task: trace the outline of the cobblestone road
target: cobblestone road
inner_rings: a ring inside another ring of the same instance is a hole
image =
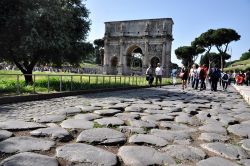
[[[182,165],[217,166],[250,165],[250,108],[236,91],[230,87],[227,92],[198,91],[190,88],[184,91],[178,86],[168,86],[161,88],[154,88],[113,92],[58,98],[49,100],[0,105],[0,165],[6,166],[11,165],[39,166],[70,165],[74,166],[99,165]]]

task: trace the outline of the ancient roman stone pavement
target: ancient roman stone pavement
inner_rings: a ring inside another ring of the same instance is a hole
[[[180,90],[180,86],[167,86],[162,88],[154,88],[103,93],[59,98],[48,100],[12,104],[0,106],[0,165],[7,166],[12,165],[39,166],[70,165],[74,166],[99,165],[186,165],[213,166],[250,165],[250,107],[244,102],[242,98],[231,86],[227,92],[196,91],[190,88],[184,91]]]

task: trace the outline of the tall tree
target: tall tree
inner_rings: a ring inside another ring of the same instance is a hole
[[[226,52],[227,52],[229,43],[233,42],[231,41],[236,41],[240,40],[240,36],[241,37],[235,30],[231,29],[224,28],[220,28],[220,29],[215,30],[212,35],[214,45],[215,45],[220,54],[221,69],[223,70],[224,66],[224,61],[225,57],[222,57],[227,55]]]
[[[194,46],[183,46],[178,48],[175,51],[175,53],[177,57],[177,59],[181,59],[183,64],[184,65],[188,67],[189,69],[191,66],[195,61],[200,53],[203,53],[205,50],[203,48]]]
[[[243,53],[240,58],[240,60],[243,60],[241,61],[246,60],[250,59],[250,50],[249,48],[248,52]]]
[[[14,63],[24,74],[32,74],[33,67],[38,63],[45,62],[59,64],[66,62],[76,64],[80,62],[82,53],[81,51],[87,47],[84,41],[88,32],[90,29],[90,21],[88,18],[89,13],[85,6],[81,0],[0,0],[0,7],[0,59]],[[32,83],[32,76],[25,76],[26,83]]]
[[[213,34],[215,30],[211,29],[210,29],[206,32],[202,33],[199,37],[195,38],[195,40],[190,44],[195,47],[200,47],[204,49],[205,49],[207,58],[208,58],[208,61],[210,61],[209,53],[213,46],[213,41],[212,34]],[[211,62],[207,63],[210,64],[211,64]],[[209,67],[210,69],[210,66]]]
[[[94,40],[95,49],[96,63],[99,64],[103,64],[104,52],[104,39],[98,39]]]
[[[200,64],[206,64],[208,66],[220,66],[220,53],[211,52],[209,53],[205,53],[202,57],[201,55]],[[230,59],[231,55],[227,54],[223,56],[223,64],[227,63],[224,61]]]

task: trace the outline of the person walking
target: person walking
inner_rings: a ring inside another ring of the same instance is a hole
[[[180,72],[180,77],[182,81],[182,88],[183,90],[188,87],[187,86],[188,73],[188,69],[183,65]]]
[[[228,86],[229,80],[230,78],[228,72],[224,72],[222,75],[221,73],[222,77],[221,76],[223,90],[226,91]]]
[[[161,89],[162,82],[162,78],[163,70],[161,66],[160,67],[160,63],[158,63],[156,69],[155,68],[156,80],[156,86],[158,86],[158,80],[160,84],[159,85]]]
[[[221,77],[221,73],[219,69],[216,67],[215,67],[210,70],[212,71],[208,73],[212,73],[210,74],[211,84],[211,90],[213,91],[217,91],[217,86],[218,82]]]
[[[249,86],[250,82],[250,68],[246,73],[246,85]]]
[[[177,80],[176,82],[177,70],[175,67],[174,70],[173,68],[171,74],[172,78],[172,82],[175,87]]]
[[[192,68],[190,71],[190,75],[192,88],[197,89],[198,87],[199,80],[198,77],[198,69],[196,68],[196,64],[194,64],[193,63]]]
[[[149,86],[152,86],[154,79],[152,66],[151,65],[147,68],[146,73],[146,79],[148,82]]]
[[[200,90],[206,90],[206,82],[205,82],[207,75],[207,69],[205,65],[201,65],[199,71],[198,69],[199,76],[200,86]]]

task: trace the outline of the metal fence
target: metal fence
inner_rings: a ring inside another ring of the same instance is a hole
[[[94,75],[60,74],[35,74],[25,75],[26,76],[31,76],[34,83],[27,85],[25,82],[24,74],[0,74],[0,93],[6,93],[10,92],[19,94],[24,93],[48,93],[68,91],[76,91],[90,89],[98,89],[109,88],[139,86],[147,86],[148,82],[146,81],[145,76],[133,76],[111,75]],[[164,85],[169,83],[169,78],[162,78],[162,84]]]

